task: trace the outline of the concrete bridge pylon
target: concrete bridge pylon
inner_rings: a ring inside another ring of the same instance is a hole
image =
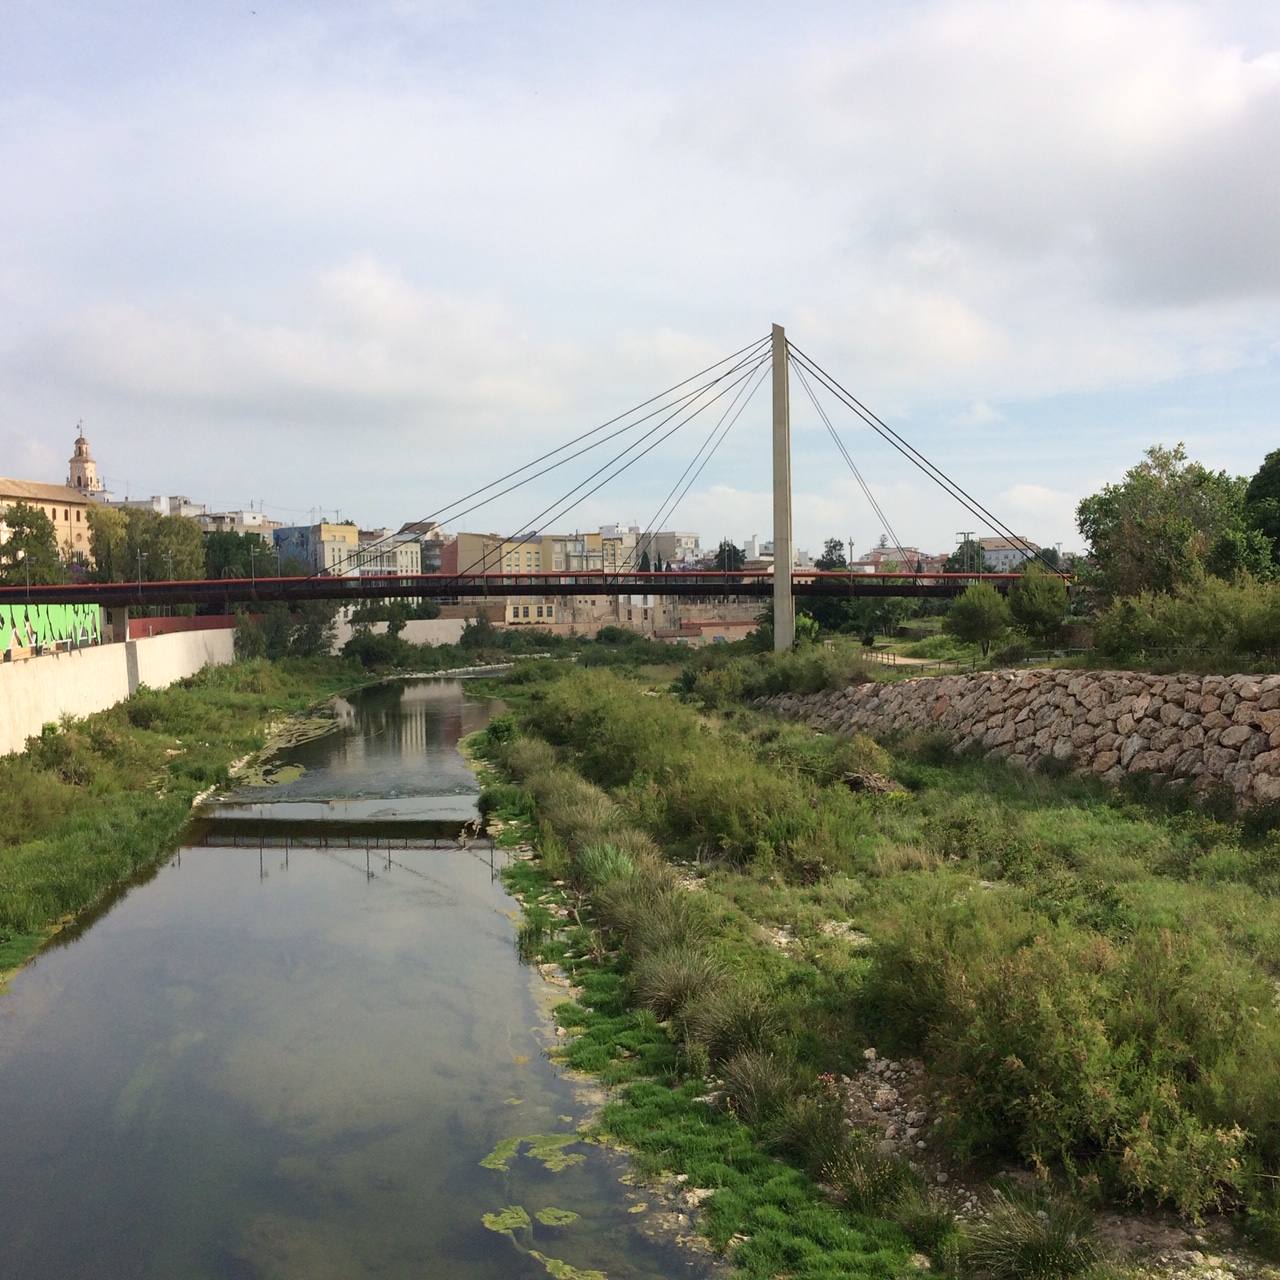
[[[773,475],[773,584],[774,651],[785,652],[793,647],[795,636],[795,619],[792,577],[793,543],[788,361],[785,330],[775,323],[772,327],[772,453]]]

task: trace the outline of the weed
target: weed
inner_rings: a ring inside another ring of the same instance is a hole
[[[777,1030],[776,1012],[764,992],[738,981],[728,981],[706,989],[680,1011],[685,1041],[703,1050],[712,1066],[720,1067],[729,1059],[744,1052],[767,1050],[774,1042]]]

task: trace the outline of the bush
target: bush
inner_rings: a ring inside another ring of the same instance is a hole
[[[1245,1156],[1246,1131],[1253,1133],[1257,1153],[1271,1166],[1280,1154],[1280,1098],[1274,1088],[1280,1021],[1268,980],[1221,952],[1209,938],[1144,929],[1120,949],[1102,937],[1012,905],[1004,895],[971,895],[958,901],[945,882],[921,897],[912,913],[877,946],[863,996],[865,1016],[920,1047],[953,1093],[953,1133],[966,1150],[1057,1165],[1073,1177],[1088,1175],[1122,1198],[1166,1203],[1189,1215],[1241,1202],[1252,1182]]]
[[[501,760],[506,770],[518,780],[526,780],[533,775],[548,772],[557,765],[557,757],[554,749],[541,738],[522,736],[504,742],[501,753]]]
[[[774,1118],[797,1092],[794,1068],[785,1058],[771,1052],[757,1049],[749,1049],[731,1056],[720,1068],[726,1095],[734,1112],[746,1123],[754,1125]]]
[[[642,955],[633,968],[630,984],[637,1003],[664,1019],[680,1012],[692,1000],[708,989],[723,982],[726,974],[723,965],[703,950],[687,945],[676,945]]]
[[[984,1280],[1067,1280],[1080,1275],[1101,1261],[1101,1251],[1094,1237],[1091,1220],[1085,1212],[1068,1202],[1054,1199],[1020,1201],[1001,1195],[988,1214],[963,1228],[963,1253],[970,1270]]]
[[[838,1160],[847,1140],[848,1129],[839,1095],[830,1081],[821,1081],[816,1091],[791,1098],[782,1108],[767,1141],[770,1148],[794,1161],[812,1177],[819,1178]]]
[[[702,1050],[713,1067],[719,1067],[731,1058],[747,1051],[762,1051],[771,1047],[777,1035],[776,1015],[772,1002],[758,989],[736,982],[725,982],[706,989],[682,1010],[683,1037],[687,1043]]]
[[[824,1179],[836,1188],[847,1205],[856,1212],[879,1217],[888,1216],[909,1191],[917,1189],[919,1182],[905,1161],[897,1157],[881,1155],[872,1147],[870,1136],[859,1130],[851,1130],[840,1151],[824,1171]]]
[[[486,786],[481,792],[476,805],[482,817],[497,813],[526,818],[532,817],[532,800],[528,793],[521,787],[509,784],[496,783]]]

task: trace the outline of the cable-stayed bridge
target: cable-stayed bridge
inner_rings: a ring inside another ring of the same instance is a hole
[[[936,574],[915,572],[890,519],[875,498],[826,407],[849,411],[980,524],[1034,560],[1043,556],[785,337],[777,325],[766,335],[656,395],[423,516],[419,522],[453,523],[605,447],[615,446],[584,465],[594,467],[553,502],[525,520],[509,538],[488,538],[482,555],[445,573],[393,575],[368,570],[379,543],[366,544],[321,572],[305,576],[169,581],[134,581],[0,587],[0,604],[97,604],[116,612],[142,607],[184,604],[229,606],[322,599],[341,601],[394,598],[463,600],[489,597],[610,595],[712,598],[772,598],[776,647],[789,648],[794,638],[794,597],[952,596],[979,580],[1004,591],[1017,574]],[[771,383],[774,565],[793,563],[790,393],[792,373],[901,559],[896,572],[692,570],[669,572],[641,570],[638,560],[657,532],[666,526],[767,378]],[[543,534],[703,415],[710,425],[626,558],[599,570],[544,573],[520,572],[515,550]]]

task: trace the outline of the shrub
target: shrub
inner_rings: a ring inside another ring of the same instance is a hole
[[[530,795],[521,787],[512,784],[494,783],[484,787],[478,798],[477,805],[480,815],[485,816],[495,813],[500,813],[527,818],[532,816],[532,804]]]
[[[552,827],[570,848],[578,848],[588,841],[599,837],[620,821],[618,806],[606,793],[566,767],[557,766],[526,777],[526,784],[536,800],[541,818]]]
[[[1101,1251],[1093,1235],[1091,1219],[1083,1210],[1063,1200],[1020,1201],[1002,1195],[986,1216],[964,1227],[964,1257],[970,1269],[984,1280],[1071,1280],[1101,1261]]]
[[[837,1161],[847,1141],[848,1129],[839,1095],[829,1081],[821,1081],[815,1091],[794,1097],[785,1103],[766,1142],[770,1148],[794,1161],[812,1177],[818,1178]]]
[[[725,982],[706,989],[682,1009],[681,1017],[685,1042],[702,1049],[712,1066],[719,1067],[729,1059],[746,1051],[764,1051],[773,1045],[777,1030],[776,1015],[773,1005],[761,991],[738,982]]]
[[[540,737],[520,736],[505,742],[501,756],[504,767],[518,780],[524,780],[535,774],[547,772],[555,767],[557,759],[554,749]],[[494,741],[504,741],[499,738]]]
[[[711,930],[704,910],[690,893],[678,887],[665,865],[637,864],[635,874],[624,879],[611,881],[601,886],[594,898],[595,912],[602,925],[618,934],[635,955],[701,942]]]
[[[727,1058],[720,1070],[727,1096],[734,1111],[744,1122],[754,1125],[772,1119],[797,1092],[794,1068],[786,1059],[774,1053],[757,1049],[749,1049]]]
[[[723,982],[726,974],[723,965],[705,951],[689,945],[677,945],[648,953],[640,957],[632,970],[631,985],[637,1004],[653,1012],[658,1018],[667,1018],[680,1012],[692,1000],[708,989]]]
[[[882,1155],[873,1148],[869,1136],[859,1130],[853,1130],[824,1172],[824,1179],[836,1188],[847,1205],[856,1212],[874,1216],[888,1216],[891,1210],[902,1201],[907,1192],[918,1187],[918,1180],[905,1161],[895,1156]]]

